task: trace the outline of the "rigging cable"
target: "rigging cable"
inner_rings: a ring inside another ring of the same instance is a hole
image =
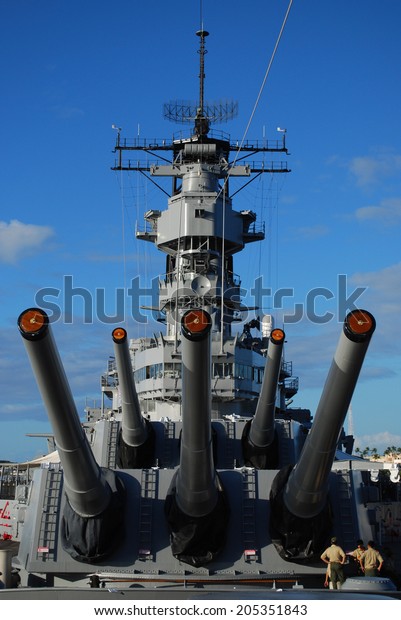
[[[234,159],[231,168],[235,164],[242,150],[242,147],[244,143],[251,124],[257,109],[268,77],[281,39],[286,25],[293,2],[293,0],[289,0],[289,4],[280,29],[272,54],[265,73],[262,83],[253,108],[251,113],[242,138],[236,155]],[[229,171],[225,181],[227,183],[229,175]]]
[[[124,323],[127,327],[127,299],[126,295],[127,285],[127,259],[126,255],[125,220],[125,212],[123,190],[123,177],[122,170],[120,170],[121,180],[121,186],[122,190],[121,195],[121,207],[122,215],[121,213],[122,221],[122,234],[123,256],[123,279],[124,301],[123,309],[124,315]]]
[[[124,180],[122,170],[120,170],[120,175],[116,178],[119,184],[120,196],[121,206],[120,204],[121,212],[121,224],[122,228],[121,232],[122,236],[123,267],[123,289],[124,293],[123,314],[123,323],[127,326],[127,310],[126,287],[127,270],[126,257],[126,252],[125,229],[125,216],[124,193]],[[118,300],[117,305],[118,307]]]
[[[216,198],[216,202],[223,191],[223,208],[222,239],[223,247],[224,249],[225,231],[225,198],[230,171],[234,166],[240,154],[248,132],[258,106],[274,60],[288,19],[293,2],[293,0],[290,0],[271,56],[258,94],[243,135],[239,147],[225,179],[222,187]],[[223,352],[223,336],[224,300],[224,265],[225,259],[224,252],[222,256],[221,291],[221,334],[220,332],[221,341],[220,345],[221,353]]]
[[[175,267],[176,275],[176,283],[175,302],[174,335],[174,353],[177,354],[179,323],[179,287],[180,271],[182,275],[183,286],[184,284],[184,274],[180,258],[179,250],[182,243],[182,222],[183,206],[181,200],[180,207],[179,218],[178,237],[177,244],[176,263]]]

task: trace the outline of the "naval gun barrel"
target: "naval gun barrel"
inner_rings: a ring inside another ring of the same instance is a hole
[[[154,462],[155,436],[152,424],[142,416],[138,397],[135,385],[126,330],[120,326],[113,330],[112,335],[120,390],[122,413],[121,432],[118,444],[118,456],[117,463],[120,468],[144,468],[151,467]]]
[[[94,517],[104,512],[110,503],[111,489],[94,457],[81,424],[64,370],[54,341],[47,314],[42,309],[30,308],[21,313],[18,319],[18,324],[29,359],[51,423],[59,456],[64,472],[64,483],[65,491],[72,509],[82,517]]]
[[[139,401],[134,381],[126,331],[124,328],[118,327],[112,331],[112,336],[114,344],[114,350],[121,396],[122,416],[122,437],[126,445],[136,447],[141,445],[147,440],[147,431],[145,421],[141,413],[140,408]]]
[[[255,413],[250,426],[249,437],[251,444],[258,447],[268,447],[274,441],[275,427],[275,406],[277,387],[281,365],[281,359],[285,336],[284,330],[278,329],[274,329],[271,334],[269,339],[265,369],[262,385]]]
[[[283,503],[292,515],[303,518],[311,518],[317,516],[322,510],[327,500],[329,476],[341,431],[368,346],[376,325],[374,317],[366,310],[354,310],[347,315],[334,357],[316,412],[311,431],[306,440],[298,462],[290,474],[283,493]]]
[[[182,424],[180,458],[180,465],[170,487],[165,504],[165,512],[170,530],[171,548],[174,556],[181,561],[197,567],[210,562],[223,548],[225,541],[229,511],[222,484],[215,470],[213,456],[211,418],[211,316],[202,309],[188,310],[183,316],[181,321],[182,331],[181,347],[182,353]]]
[[[182,318],[182,425],[180,464],[177,476],[176,487],[176,499],[178,507],[186,514],[195,517],[200,517],[211,512],[217,503],[217,492],[213,460],[211,422],[211,346],[210,341],[211,319],[209,314],[202,310],[190,310]]]

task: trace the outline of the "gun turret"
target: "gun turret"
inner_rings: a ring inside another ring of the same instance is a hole
[[[277,388],[280,373],[282,353],[285,337],[284,331],[280,329],[274,329],[269,337],[266,362],[262,385],[255,413],[253,419],[245,426],[242,441],[242,447],[245,463],[258,469],[273,468],[277,466],[278,455],[277,442],[275,435],[275,407]]]
[[[118,530],[116,519],[121,511],[122,485],[112,472],[101,469],[96,462],[81,424],[62,364],[51,331],[47,314],[39,308],[29,308],[18,317],[18,324],[28,356],[52,426],[56,444],[64,474],[64,487],[67,500],[64,512],[64,529],[63,536],[66,550],[77,559],[84,561],[95,561],[105,556],[110,550],[111,539],[114,547],[116,541],[115,534]],[[96,533],[92,540],[88,533],[92,526]],[[109,525],[114,534],[107,540]],[[83,530],[81,538],[78,530]]]
[[[113,330],[112,335],[121,397],[122,415],[121,435],[119,442],[119,466],[123,468],[131,468],[150,467],[154,460],[154,433],[152,425],[141,414],[139,401],[135,385],[130,357],[126,329],[119,327]]]
[[[215,470],[213,460],[211,421],[211,349],[210,340],[211,316],[203,310],[189,310],[182,319],[182,422],[180,465],[166,501],[166,515],[171,531],[171,543],[173,554],[182,561],[198,566],[212,560],[224,544],[228,512],[222,487]]]
[[[319,403],[311,430],[306,440],[298,462],[295,466],[281,470],[273,483],[271,494],[272,509],[271,530],[272,536],[281,555],[287,559],[308,559],[318,552],[327,537],[330,526],[330,512],[328,504],[329,477],[341,431],[369,343],[375,328],[375,318],[366,310],[355,310],[347,315],[334,357]]]

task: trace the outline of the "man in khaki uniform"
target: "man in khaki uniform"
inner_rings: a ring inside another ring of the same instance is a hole
[[[359,539],[357,541],[357,547],[351,552],[346,555],[348,555],[352,557],[357,567],[358,573],[359,575],[363,574],[361,568],[360,564],[360,560],[362,555],[366,549],[364,545],[363,540]]]
[[[379,551],[375,549],[375,545],[374,541],[369,541],[367,545],[367,550],[362,554],[360,558],[360,562],[361,568],[365,575],[366,576],[377,576],[381,569],[383,564],[383,559]]]
[[[331,546],[329,547],[322,553],[321,558],[323,562],[330,566],[330,579],[333,585],[333,589],[340,589],[341,585],[344,583],[345,579],[343,571],[343,566],[346,560],[346,556],[342,548],[338,546],[336,537],[331,537]]]

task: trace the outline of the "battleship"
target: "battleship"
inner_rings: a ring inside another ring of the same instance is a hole
[[[285,355],[285,325],[275,326],[274,317],[242,302],[240,277],[234,272],[234,256],[251,243],[264,242],[265,228],[252,210],[234,210],[230,182],[236,177],[245,186],[263,174],[288,174],[286,133],[274,140],[236,140],[210,127],[231,119],[237,112],[236,103],[207,103],[204,97],[207,30],[196,32],[199,42],[199,99],[194,103],[166,103],[164,111],[168,120],[190,124],[191,130],[170,140],[125,139],[117,128],[114,170],[139,172],[159,187],[159,179],[172,179],[166,209],[146,211],[144,227],[135,231],[138,240],[152,244],[165,255],[165,272],[158,280],[158,305],[150,307],[162,327],[150,337],[130,338],[126,328],[117,324],[110,335],[111,356],[101,377],[101,403],[85,409],[85,420],[80,420],[57,347],[51,321],[43,308],[24,309],[18,319],[18,328],[52,426],[49,454],[35,462],[0,464],[1,598],[74,598],[113,599],[123,595],[134,599],[273,598],[398,597],[396,572],[388,568],[378,577],[361,577],[353,560],[345,565],[346,581],[338,591],[324,589],[326,567],[320,557],[334,535],[349,553],[360,539],[377,541],[381,549],[390,548],[396,565],[400,560],[401,487],[398,467],[353,456],[353,437],[345,433],[344,422],[377,321],[367,309],[351,309],[339,327],[338,342],[316,412],[290,406],[300,386]],[[242,313],[253,311],[254,317],[244,322]],[[263,154],[261,164],[251,158]]]

